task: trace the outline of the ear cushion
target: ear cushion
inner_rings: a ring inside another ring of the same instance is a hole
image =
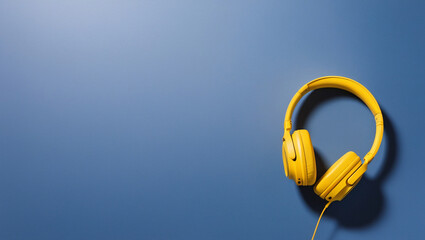
[[[359,156],[353,152],[350,151],[345,154],[329,168],[323,176],[319,180],[317,184],[314,188],[315,193],[321,197],[321,198],[325,198],[340,181],[355,167],[360,163],[361,165],[361,161]]]
[[[294,131],[293,136],[294,145],[296,149],[297,155],[297,161],[299,161],[300,167],[302,170],[303,181],[302,185],[306,186],[308,185],[312,185],[315,183],[317,174],[316,168],[316,164],[314,150],[312,145],[310,136],[307,130],[300,130]]]

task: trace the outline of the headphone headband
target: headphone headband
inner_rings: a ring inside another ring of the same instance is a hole
[[[368,107],[374,116],[376,123],[376,132],[374,141],[372,146],[369,152],[364,156],[365,164],[368,164],[374,157],[378,151],[379,148],[382,141],[383,133],[383,119],[381,110],[376,100],[369,90],[359,83],[351,79],[343,77],[337,76],[326,76],[314,80],[304,85],[294,96],[290,102],[286,112],[284,124],[285,135],[290,133],[292,126],[291,118],[296,105],[304,95],[311,91],[318,89],[325,88],[335,88],[344,90],[349,92],[355,95],[363,101]]]

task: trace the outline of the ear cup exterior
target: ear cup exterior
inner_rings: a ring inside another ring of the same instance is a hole
[[[289,179],[293,179],[297,183],[302,181],[299,171],[297,171],[298,167],[297,161],[294,159],[289,158],[287,150],[287,143],[285,140],[282,145],[282,154],[285,172],[285,174]]]
[[[319,180],[317,184],[314,188],[315,193],[320,196],[320,197],[329,201],[339,201],[347,195],[358,182],[352,185],[347,184],[347,180],[362,164],[359,156],[353,152],[350,151],[345,154],[329,168],[323,176]]]
[[[294,145],[296,153],[296,164],[297,178],[293,180],[295,180],[298,185],[308,186],[314,184],[316,180],[316,164],[315,160],[313,147],[310,138],[310,136],[307,130],[298,130],[293,132],[292,138]]]
[[[307,185],[313,185],[316,181],[317,173],[315,157],[314,151],[310,136],[308,131],[306,130],[300,130],[300,133],[304,149],[306,166],[307,170]]]
[[[295,172],[295,176],[294,180],[297,184],[302,186],[303,185],[307,182],[306,179],[307,175],[306,170],[306,164],[304,158],[305,158],[304,153],[302,141],[301,137],[299,133],[299,129],[292,134],[292,140],[293,142],[296,155],[295,162],[294,160],[295,166],[294,170]]]
[[[285,141],[283,141],[282,146],[282,155],[284,166],[285,176],[288,177],[289,175],[289,167],[288,160],[292,160],[288,158],[285,148],[286,150],[286,145]]]

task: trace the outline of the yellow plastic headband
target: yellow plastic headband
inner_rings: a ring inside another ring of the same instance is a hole
[[[303,96],[307,93],[313,90],[324,88],[335,88],[344,90],[349,92],[355,95],[363,101],[368,107],[374,116],[376,123],[376,132],[374,141],[370,151],[366,154],[364,158],[365,164],[368,164],[375,156],[379,148],[382,141],[383,135],[383,118],[381,110],[376,100],[372,94],[365,87],[359,83],[351,79],[345,77],[335,76],[326,76],[314,80],[308,83],[301,88],[294,96],[290,102],[286,112],[284,124],[285,136],[289,135],[291,130],[292,126],[291,118],[296,105]]]

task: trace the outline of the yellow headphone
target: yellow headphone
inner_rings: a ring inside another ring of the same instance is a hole
[[[323,88],[338,88],[349,92],[355,95],[365,103],[374,115],[376,123],[376,133],[374,141],[370,151],[366,154],[362,163],[359,156],[351,151],[345,154],[330,167],[318,181],[314,188],[315,193],[322,198],[330,202],[336,201],[340,201],[356,186],[367,169],[367,167],[376,154],[380,146],[383,135],[383,117],[379,106],[373,95],[361,84],[351,79],[338,76],[327,76],[313,80],[302,87],[294,96],[290,102],[286,112],[284,124],[284,132],[282,148],[282,152],[285,174],[289,179],[293,179],[298,186],[310,186],[316,183],[316,167],[315,156],[309,133],[303,129],[294,131],[292,135],[290,133],[292,126],[291,119],[295,106],[304,95],[313,90]]]

